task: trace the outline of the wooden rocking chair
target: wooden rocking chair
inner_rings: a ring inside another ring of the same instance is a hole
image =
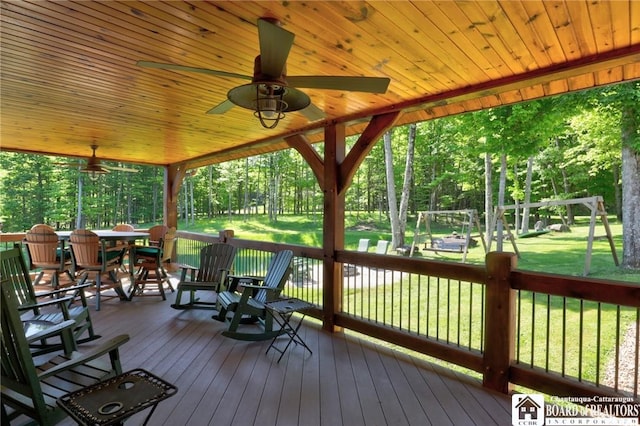
[[[101,337],[95,334],[84,290],[89,284],[79,285],[36,295],[30,277],[28,270],[20,249],[16,248],[0,252],[0,272],[4,285],[13,289],[23,320],[28,320],[32,322],[46,322],[58,324],[71,319],[74,323],[73,332],[74,339],[78,344],[94,340]],[[37,355],[59,350],[61,345],[49,343],[44,339],[40,344],[32,343],[33,354]],[[49,307],[56,304],[55,309]]]
[[[233,312],[228,329],[221,334],[234,339],[254,341],[271,339],[282,333],[281,329],[273,330],[273,318],[271,314],[265,307],[265,303],[277,299],[281,292],[292,271],[291,263],[294,253],[290,250],[283,250],[275,254],[272,258],[264,278],[246,276],[242,277],[231,277],[228,291],[224,291],[218,294],[219,315],[212,318],[222,321],[227,321],[227,312]],[[238,332],[238,325],[260,321],[263,327],[263,331],[259,333],[245,332]],[[241,285],[242,293],[238,291]]]
[[[57,424],[67,416],[63,409],[57,406],[56,400],[68,392],[77,390],[122,373],[118,348],[130,339],[127,335],[120,335],[87,353],[70,352],[69,334],[64,332],[75,326],[72,320],[46,329],[46,336],[38,335],[38,338],[47,337],[57,334],[65,340],[65,354],[57,356],[48,363],[36,369],[18,309],[19,301],[13,288],[10,283],[2,283],[0,296],[1,330],[1,379],[2,425],[9,425],[11,421],[24,415],[33,419],[33,423],[45,426]],[[109,362],[102,358],[108,354]]]
[[[182,271],[180,281],[177,286],[177,291],[175,303],[170,306],[176,309],[189,309],[193,308],[208,309],[216,309],[216,302],[204,302],[195,297],[195,291],[212,291],[218,293],[222,290],[226,290],[225,283],[228,275],[232,267],[236,252],[236,248],[230,244],[222,243],[217,243],[202,247],[200,254],[200,263],[199,267],[185,265],[181,265]],[[189,291],[189,302],[183,304],[181,301],[183,291]]]

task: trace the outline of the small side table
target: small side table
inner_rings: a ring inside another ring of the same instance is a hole
[[[60,397],[56,402],[80,425],[122,425],[127,418],[147,408],[152,407],[143,424],[146,425],[159,402],[173,395],[178,391],[176,387],[144,370],[136,369]]]
[[[301,345],[312,354],[311,350],[302,339],[299,335],[298,331],[302,324],[303,319],[306,315],[304,311],[314,306],[308,302],[295,298],[284,298],[265,303],[265,308],[271,312],[277,323],[281,326],[282,334],[286,334],[289,339],[285,347],[282,350],[274,345],[279,336],[275,337],[267,349],[266,354],[272,348],[281,353],[277,362],[279,363],[292,342]],[[294,312],[300,312],[302,316],[295,327],[291,323],[291,319]]]

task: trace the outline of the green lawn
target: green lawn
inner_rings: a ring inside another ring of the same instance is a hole
[[[306,245],[316,247],[322,247],[322,215],[295,216],[291,215],[280,215],[275,223],[269,222],[267,215],[251,216],[248,221],[241,215],[235,215],[230,218],[226,216],[210,220],[202,220],[193,225],[180,224],[179,229],[184,230],[217,234],[221,229],[233,229],[237,238]],[[518,239],[514,240],[521,256],[518,262],[519,269],[582,276],[585,265],[589,227],[587,218],[578,218],[578,225],[574,225],[568,233],[551,232],[534,238]],[[391,240],[390,226],[385,217],[380,218],[376,215],[364,215],[346,214],[345,247],[353,250],[357,249],[359,238],[369,238],[373,246],[380,239]],[[602,238],[597,238],[593,245],[589,277],[610,279],[640,283],[640,271],[631,271],[616,267],[607,240]],[[415,255],[432,259],[458,261],[462,259],[462,254],[425,251],[420,251]],[[613,219],[610,224],[616,247],[618,259],[622,260],[622,225]],[[483,264],[485,254],[481,244],[469,249],[467,263]],[[433,236],[447,235],[454,231],[460,233],[461,229],[453,225],[444,225],[432,224]],[[415,218],[410,218],[408,222],[405,243],[410,246],[414,237]],[[604,227],[598,220],[594,236],[600,237],[605,235]],[[513,251],[510,241],[504,241],[504,251]],[[492,251],[497,247],[494,240]]]

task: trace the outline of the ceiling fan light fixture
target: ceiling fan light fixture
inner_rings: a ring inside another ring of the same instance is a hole
[[[281,119],[285,116],[284,112],[297,111],[306,108],[310,103],[310,98],[304,93],[296,89],[268,82],[257,82],[233,88],[228,93],[228,99],[235,105],[254,111],[254,115],[259,119],[262,126],[269,129],[275,128]]]
[[[86,173],[91,181],[97,181],[101,175],[108,173],[108,171],[99,167],[97,168],[86,168],[81,170],[81,172]]]

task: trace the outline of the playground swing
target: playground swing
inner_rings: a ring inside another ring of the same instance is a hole
[[[503,227],[507,237],[511,243],[514,250],[518,257],[520,257],[520,253],[516,245],[514,236],[511,230],[508,222],[505,218],[505,212],[509,210],[513,210],[517,207],[530,207],[528,208],[574,205],[579,204],[583,205],[589,209],[591,214],[590,219],[589,230],[583,275],[586,276],[589,274],[594,241],[599,237],[595,237],[595,230],[597,217],[599,217],[605,231],[604,237],[608,241],[615,265],[619,265],[618,259],[614,242],[603,201],[603,197],[599,196],[593,196],[590,197],[562,200],[553,200],[516,205],[508,205],[500,206],[495,209],[494,216],[491,225],[491,229],[487,232],[493,237],[499,222]],[[567,225],[563,215],[561,215],[562,223]],[[491,242],[494,238],[490,238],[489,243],[489,251],[491,248]],[[502,238],[502,234],[497,236]]]
[[[469,209],[467,210],[450,210],[428,211],[419,213],[414,235],[414,239],[411,247],[410,256],[412,256],[418,244],[424,243],[422,250],[437,252],[441,252],[458,253],[463,254],[462,263],[466,262],[468,251],[475,241],[472,237],[477,237],[470,234],[474,224],[477,229],[479,238],[486,252],[486,245],[476,210]],[[437,215],[463,215],[462,225],[460,233],[454,232],[446,237],[434,237],[431,231],[431,221],[432,217]]]

